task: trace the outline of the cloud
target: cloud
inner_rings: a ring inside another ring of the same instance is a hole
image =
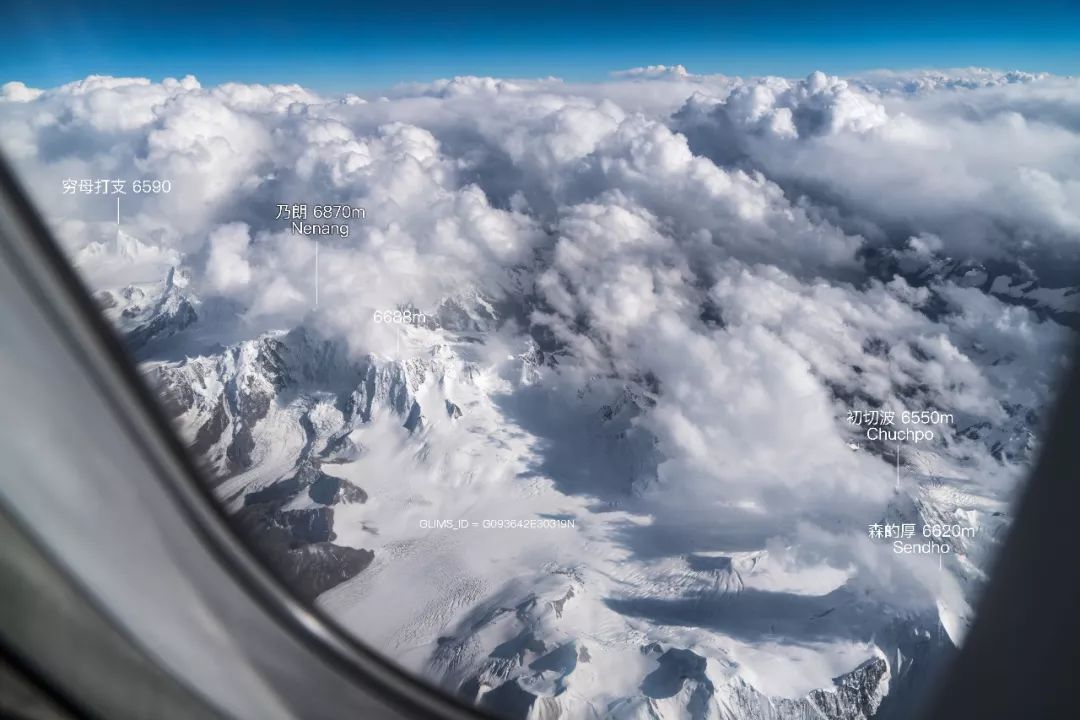
[[[3,84],[0,88],[0,100],[10,102],[28,102],[34,100],[42,94],[42,90],[31,88],[21,82],[14,81]]]
[[[854,83],[816,73],[799,82],[770,78],[742,83],[723,97],[696,95],[675,115],[675,127],[689,136],[691,148],[723,164],[758,168],[792,194],[803,195],[845,219],[844,224],[891,246],[914,234],[929,233],[943,239],[944,252],[965,257],[996,258],[1074,255],[1080,240],[1074,201],[1080,143],[1076,111],[1077,81],[1050,77],[976,74],[978,81],[945,82],[946,75],[930,74],[914,85],[863,81]]]
[[[208,237],[209,251],[205,274],[207,287],[212,293],[230,293],[247,286],[251,280],[251,268],[247,259],[247,255],[250,238],[247,226],[239,222],[217,227]]]
[[[651,79],[659,78],[663,79],[674,78],[687,78],[690,74],[682,64],[669,66],[660,64],[641,67],[637,67],[619,71],[615,71],[611,73],[612,77],[618,78]]]
[[[844,415],[854,406],[945,410],[958,417],[934,471],[964,473],[995,489],[1014,484],[1031,452],[1030,431],[1051,397],[1067,334],[1061,323],[1080,260],[1080,91],[1073,79],[984,72],[881,74],[846,79],[815,73],[802,80],[695,76],[679,66],[634,68],[600,84],[465,77],[394,88],[384,96],[327,98],[293,85],[200,85],[194,78],[160,81],[96,77],[40,92],[12,82],[2,89],[0,139],[73,253],[108,270],[113,198],[60,194],[63,178],[168,178],[171,193],[121,198],[124,231],[139,238],[144,257],[179,259],[192,271],[191,292],[236,304],[248,336],[309,322],[358,352],[400,357],[399,333],[372,321],[373,311],[409,307],[434,315],[449,300],[502,312],[499,352],[544,338],[547,363],[534,372],[636,397],[630,429],[652,442],[659,460],[653,506],[657,523],[698,528],[717,513],[793,542],[797,535],[831,557],[891,498],[893,469],[874,450],[854,452]],[[349,234],[318,237],[318,307],[314,239],[293,234],[278,207],[340,203],[365,210],[366,218],[350,222]],[[854,549],[844,562],[881,563],[879,556]]]
[[[968,90],[1017,84],[1026,84],[1045,81],[1053,77],[1048,73],[1034,73],[1019,71],[999,71],[987,68],[971,67],[957,69],[902,71],[879,70],[859,75],[851,79],[857,84],[876,91],[906,95],[921,94],[945,90]]]

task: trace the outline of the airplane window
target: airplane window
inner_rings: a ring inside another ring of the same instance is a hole
[[[962,644],[1040,442],[1080,319],[1080,55],[1066,53],[1077,10],[982,8],[978,27],[926,3],[909,9],[676,4],[660,10],[600,3],[514,11],[493,7],[393,9],[310,3],[290,19],[271,7],[116,7],[93,12],[72,6],[54,20],[28,4],[12,8],[16,36],[0,64],[0,147],[201,467],[208,487],[252,550],[295,594],[386,658],[443,690],[504,718],[913,718]]]

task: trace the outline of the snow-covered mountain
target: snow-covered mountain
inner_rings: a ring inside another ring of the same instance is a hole
[[[214,351],[171,360],[185,333],[198,337],[200,301],[185,284],[185,271],[171,266],[162,282],[102,290],[97,299],[137,351],[167,339],[165,359],[144,358],[143,368],[214,483],[214,491],[261,555],[303,597],[312,599],[387,655],[470,700],[507,717],[845,719],[908,717],[962,635],[994,548],[1007,525],[1007,503],[957,472],[957,455],[946,448],[906,448],[895,494],[875,519],[883,523],[932,523],[979,528],[978,537],[958,539],[954,554],[940,560],[936,608],[917,607],[861,583],[853,568],[824,557],[806,562],[786,547],[665,552],[662,534],[647,551],[633,546],[650,533],[650,513],[667,491],[658,469],[665,459],[640,423],[663,391],[652,378],[595,377],[570,385],[560,372],[558,347],[545,355],[527,334],[507,349],[496,307],[477,293],[446,300],[432,323],[400,329],[408,353],[395,357],[355,351],[305,325],[221,346]],[[1016,407],[1010,424],[970,423],[955,438],[982,444],[993,456],[1022,463],[1033,449],[1035,409]],[[922,267],[912,274],[931,284],[959,271],[951,266],[930,279]],[[889,447],[853,444],[892,463]],[[1008,285],[983,277],[981,288]],[[493,361],[488,345],[508,351]]]
[[[327,591],[322,604],[341,617],[393,618],[386,641],[394,657],[413,660],[421,671],[469,699],[507,716],[711,717],[724,712],[733,717],[795,718],[817,711],[830,718],[870,718],[888,690],[890,670],[882,650],[866,639],[853,639],[833,650],[853,665],[800,697],[771,697],[751,685],[730,661],[717,665],[717,655],[697,654],[685,633],[649,632],[651,592],[663,587],[665,599],[694,607],[688,616],[677,607],[670,610],[676,625],[728,607],[744,613],[758,600],[741,578],[766,559],[695,555],[640,567],[622,566],[601,539],[643,502],[641,478],[621,460],[636,452],[623,417],[641,411],[628,391],[591,409],[592,422],[585,425],[600,457],[576,460],[621,466],[623,484],[597,520],[587,519],[591,509],[538,478],[513,492],[503,465],[511,462],[513,435],[497,428],[507,421],[485,395],[499,388],[496,380],[443,344],[408,362],[381,361],[371,355],[351,362],[338,347],[300,329],[231,346],[219,355],[146,365],[149,378],[158,384],[194,448],[223,480],[214,489],[269,561],[308,598]],[[574,531],[502,530],[523,535],[499,553],[490,551],[491,530],[472,528],[471,522],[534,518],[574,519],[589,526],[583,539]],[[453,466],[463,454],[474,455],[461,479],[443,476],[431,483],[407,479],[421,468]],[[810,627],[837,607],[864,614],[852,598],[825,595],[803,622]],[[471,523],[466,530],[427,530],[417,522],[393,522],[397,514]],[[527,385],[536,369],[527,355],[511,362],[513,374]]]
[[[1039,440],[1077,329],[1080,226],[1076,78],[977,69],[796,78],[699,76],[678,65],[630,70],[601,83],[463,77],[398,87],[379,97],[322,97],[297,86],[93,77],[44,92],[11,83],[0,90],[3,138],[80,270],[205,470],[212,490],[262,557],[299,593],[386,656],[455,694],[514,718],[909,719],[964,636]],[[127,194],[115,224],[113,200],[82,191],[77,177],[167,178],[171,192]],[[331,234],[294,231],[292,212],[317,225],[315,204],[349,215]]]

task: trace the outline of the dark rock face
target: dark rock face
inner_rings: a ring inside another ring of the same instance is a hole
[[[422,428],[424,420],[419,402],[413,401],[407,417],[403,425],[410,433],[414,432]]]
[[[362,489],[343,479],[319,472],[317,477],[311,484],[308,490],[309,497],[315,502],[328,506],[344,502],[355,502],[362,503],[367,501],[367,495]]]
[[[578,660],[578,654],[575,642],[569,642],[558,647],[530,663],[529,668],[534,671],[539,672],[551,671],[561,675],[567,675],[575,670]]]
[[[294,477],[273,484],[258,490],[247,493],[244,497],[244,506],[250,506],[262,503],[269,503],[278,505],[295,496],[300,489],[300,485],[296,478]]]
[[[336,534],[332,531],[333,521],[333,509],[326,507],[298,510],[279,511],[281,521],[293,539],[305,543],[325,543],[336,539]]]
[[[324,474],[311,464],[304,464],[295,475],[244,495],[244,507],[232,517],[239,532],[274,573],[302,599],[308,601],[361,572],[373,561],[374,553],[370,550],[333,545],[336,535],[333,531],[334,513],[333,505],[343,502],[364,502],[368,497],[363,490],[343,479]],[[282,509],[304,492],[319,506],[290,510]]]
[[[350,438],[347,432],[330,439],[319,456],[322,461],[328,463],[344,463],[352,461],[356,459],[360,456],[361,450]]]
[[[225,410],[224,402],[220,400],[215,406],[210,420],[200,428],[191,447],[192,453],[198,457],[203,457],[214,443],[220,438],[227,428],[229,420]],[[186,409],[178,403],[184,403],[183,399],[176,400],[167,395],[177,407],[167,406],[174,417],[179,417]],[[187,407],[191,406],[191,400],[187,399]],[[191,392],[188,387],[187,392]]]
[[[674,696],[681,690],[685,681],[690,680],[698,681],[711,697],[714,687],[706,676],[706,658],[684,649],[672,648],[667,651],[658,659],[659,667],[645,678],[641,686],[642,693],[651,698],[665,698]]]
[[[303,600],[310,601],[325,591],[357,575],[373,561],[374,554],[371,550],[350,548],[327,543],[316,543],[289,550],[270,562],[286,581]]]
[[[514,659],[517,665],[521,664],[525,655],[529,653],[542,653],[547,649],[544,642],[536,637],[531,631],[526,630],[515,637],[499,645],[492,650],[489,657],[504,659]]]
[[[327,590],[359,573],[371,563],[374,556],[373,551],[334,545],[336,535],[333,531],[334,510],[331,506],[343,502],[364,502],[368,497],[363,490],[343,479],[320,472],[317,461],[302,461],[293,476],[246,494],[243,499],[244,507],[234,517],[235,525],[257,553],[284,582],[303,599],[310,600]],[[288,510],[284,508],[304,492],[319,506]]]
[[[503,717],[514,718],[523,718],[527,716],[529,711],[536,700],[538,696],[525,690],[513,679],[484,694],[480,702],[481,707]]]
[[[338,497],[342,482],[340,479],[320,473],[320,477],[313,482],[309,488],[308,493],[310,498],[315,502],[325,505],[331,505],[335,503]]]
[[[681,692],[686,684],[693,683],[687,706],[688,715],[696,720],[705,718],[708,714],[709,704],[715,694],[715,687],[706,674],[707,659],[687,649],[672,648],[663,653],[658,659],[659,667],[644,678],[640,688],[645,697],[655,699],[670,698]]]
[[[237,471],[249,468],[252,463],[251,453],[255,446],[254,439],[250,425],[243,425],[238,428],[231,443],[227,449],[226,456],[230,463],[230,467]]]
[[[373,551],[340,546],[324,541],[306,542],[292,532],[298,527],[285,518],[268,503],[260,503],[245,507],[233,517],[235,526],[253,550],[286,585],[305,601],[314,600],[318,595],[361,572],[373,561]],[[325,512],[332,513],[329,508],[320,508]],[[313,537],[318,534],[310,531],[309,536]]]
[[[320,468],[321,461],[310,459],[299,463],[296,474],[291,478],[292,497],[306,491],[311,500],[322,505],[330,506],[344,503],[366,503],[367,495],[364,490],[345,479],[322,472]]]
[[[888,670],[886,663],[882,658],[875,658],[867,661],[851,672],[834,680],[835,686],[831,691],[820,689],[812,691],[807,699],[821,710],[827,718],[871,718],[879,705],[878,685]]]

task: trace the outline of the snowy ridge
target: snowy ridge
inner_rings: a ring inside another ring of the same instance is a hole
[[[514,383],[543,385],[544,371],[533,367],[528,348],[496,374],[458,356],[451,341],[407,361],[381,361],[369,355],[352,361],[341,347],[300,329],[239,344],[216,356],[148,366],[148,371],[177,399],[181,425],[224,476],[216,492],[240,514],[269,501],[286,514],[315,510],[320,514],[280,520],[292,535],[375,552],[366,570],[326,595],[327,608],[345,617],[386,617],[385,593],[396,594],[423,576],[427,585],[446,569],[446,595],[424,595],[413,611],[399,596],[384,642],[398,657],[472,700],[514,717],[755,717],[794,718],[811,711],[832,718],[869,718],[887,692],[889,669],[883,658],[892,648],[873,645],[873,635],[836,647],[837,663],[852,663],[801,696],[770,696],[745,679],[757,654],[703,640],[689,627],[730,604],[748,590],[744,575],[765,578],[771,571],[767,552],[741,556],[700,554],[644,565],[619,561],[626,556],[607,540],[614,526],[634,518],[619,510],[664,490],[631,467],[655,465],[661,458],[636,448],[631,420],[651,404],[648,391],[595,379],[576,393],[585,408],[582,422],[593,430],[589,443],[612,454],[603,464],[620,469],[609,481],[621,499],[576,533],[543,550],[521,535],[494,554],[481,533],[436,536],[408,522],[389,523],[395,514],[449,515],[447,507],[510,507],[524,489],[533,507],[551,506],[550,517],[586,517],[587,506],[542,481],[530,489],[509,487],[513,477],[487,475],[507,461],[530,453],[512,449],[500,458],[482,458],[494,446],[510,447],[515,430],[502,442],[496,427],[507,422],[490,398]],[[453,466],[461,479],[444,487],[411,481],[404,487],[385,477],[403,463],[430,468],[437,477]],[[478,574],[460,562],[469,558],[507,568]],[[460,468],[457,453],[477,457],[482,465]],[[328,486],[332,516],[314,500]],[[841,625],[871,614],[856,604]],[[514,580],[498,580],[539,565],[543,571]],[[674,609],[646,621],[661,602],[672,602]],[[564,565],[568,557],[592,557],[588,564]],[[771,622],[792,622],[781,608]],[[831,612],[827,600],[812,615]],[[751,593],[746,611],[761,602]],[[686,663],[700,669],[686,676]]]
[[[629,528],[648,528],[646,509],[664,495],[655,440],[639,424],[663,391],[651,377],[620,380],[594,375],[579,386],[565,386],[530,338],[495,364],[483,347],[499,326],[495,307],[478,295],[464,295],[441,305],[456,323],[404,331],[413,352],[398,359],[356,354],[303,326],[227,346],[216,353],[143,365],[196,452],[218,480],[215,491],[265,558],[304,596],[316,598],[345,622],[375,623],[384,633],[365,639],[471,701],[508,716],[534,718],[836,718],[903,717],[918,699],[917,678],[931,672],[963,634],[991,547],[1006,519],[1001,501],[985,499],[978,487],[959,482],[958,457],[926,451],[905,459],[905,489],[890,505],[883,522],[963,522],[987,531],[976,540],[960,542],[940,591],[936,616],[895,609],[847,588],[848,575],[825,566],[795,569],[768,550],[729,553],[698,552],[643,561],[634,559],[617,539]],[[555,534],[505,530],[498,549],[479,530],[434,531],[420,520],[520,517],[520,506],[541,518],[574,519],[582,524]],[[174,316],[185,296],[172,270],[157,297],[128,333]],[[1000,444],[1000,425],[988,434],[973,424],[964,435],[969,441]],[[564,446],[565,456],[533,465],[547,442]],[[563,462],[584,463],[581,487]],[[427,589],[411,600],[400,591],[419,582]],[[564,401],[549,398],[573,397],[574,415],[566,417]],[[801,638],[807,645],[787,646],[782,638]]]

